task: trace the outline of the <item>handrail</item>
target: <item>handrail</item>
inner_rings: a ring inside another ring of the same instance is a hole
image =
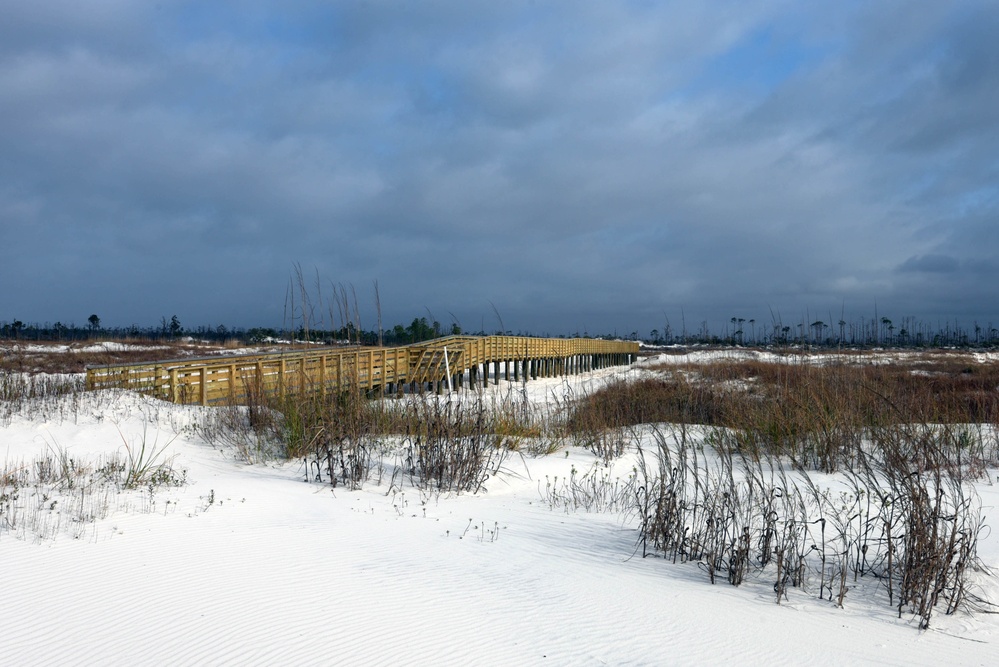
[[[250,394],[262,391],[281,395],[309,390],[336,391],[352,388],[401,392],[406,384],[413,390],[440,389],[448,374],[461,386],[467,373],[469,383],[489,381],[489,366],[493,364],[495,381],[499,381],[501,363],[508,379],[516,379],[572,373],[613,364],[629,364],[640,349],[637,342],[582,338],[562,339],[504,336],[449,336],[428,341],[399,347],[325,348],[299,351],[119,364],[87,367],[86,387],[91,390],[117,388],[134,390],[177,403],[205,405],[223,401],[243,402]],[[447,346],[450,366],[445,370],[443,350]]]

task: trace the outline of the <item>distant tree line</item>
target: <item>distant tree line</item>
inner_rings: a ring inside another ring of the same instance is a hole
[[[235,340],[251,343],[271,341],[306,341],[327,344],[377,345],[380,338],[385,345],[397,346],[426,341],[444,336],[462,334],[462,328],[456,323],[446,326],[437,321],[429,322],[426,317],[414,318],[407,327],[400,324],[382,332],[359,329],[352,322],[336,330],[299,327],[294,331],[263,327],[243,328],[222,325],[210,326],[184,327],[177,316],[163,317],[158,326],[101,327],[101,317],[95,314],[89,317],[85,326],[72,323],[25,323],[17,319],[0,322],[0,338],[31,341],[82,341],[95,339],[112,340],[134,339],[165,340],[187,337],[214,342]]]
[[[878,347],[907,348],[956,347],[999,347],[999,330],[990,323],[983,325],[976,321],[969,328],[957,322],[947,322],[934,325],[907,316],[895,323],[890,317],[859,318],[851,321],[840,318],[834,321],[806,318],[792,324],[784,322],[777,317],[765,322],[733,316],[721,331],[712,331],[705,321],[695,331],[687,331],[685,326],[676,332],[668,321],[662,330],[653,329],[644,341],[656,345],[792,346],[869,348]],[[632,338],[638,340],[638,333],[633,331]]]
[[[766,346],[804,346],[824,348],[848,347],[855,348],[889,347],[900,348],[962,347],[987,348],[999,347],[999,330],[990,323],[986,325],[975,322],[969,327],[954,322],[932,325],[907,316],[896,323],[888,317],[862,318],[850,321],[841,318],[832,322],[808,318],[793,324],[786,324],[777,317],[765,322],[733,316],[720,330],[712,330],[705,320],[695,330],[688,330],[684,324],[676,331],[668,320],[662,329],[652,329],[646,337],[636,331],[622,335],[617,332],[594,336],[598,338],[627,338],[653,345]],[[33,341],[81,341],[99,338],[117,340],[129,339],[168,340],[189,337],[210,342],[239,341],[250,343],[273,341],[293,341],[332,345],[375,345],[398,346],[422,342],[449,335],[508,335],[533,336],[532,332],[502,330],[465,332],[456,321],[448,326],[424,317],[415,318],[407,325],[398,324],[382,330],[365,330],[350,322],[340,328],[331,330],[299,326],[294,330],[260,327],[246,328],[204,325],[184,328],[177,316],[163,317],[157,326],[102,327],[100,316],[92,314],[85,325],[54,323],[25,323],[19,320],[0,321],[0,338]],[[555,336],[558,337],[591,337],[587,332]]]
[[[39,324],[35,323],[27,324],[17,319],[10,321],[0,321],[0,337],[7,339],[19,339],[39,341],[74,341],[96,339],[117,339],[136,338],[157,340],[161,339],[176,338],[186,335],[195,336],[209,340],[223,340],[242,336],[246,331],[235,329],[231,330],[223,325],[215,327],[200,326],[195,329],[187,330],[182,326],[178,317],[174,315],[169,319],[163,316],[159,326],[153,327],[134,324],[127,327],[102,327],[101,318],[95,313],[88,317],[86,326],[73,323],[65,324],[61,322]]]

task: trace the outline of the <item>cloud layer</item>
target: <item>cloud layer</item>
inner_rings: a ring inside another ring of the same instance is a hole
[[[175,312],[185,324],[280,325],[294,263],[330,282],[355,284],[360,304],[370,313],[376,279],[387,323],[431,313],[471,329],[498,327],[494,306],[507,329],[549,333],[649,331],[667,317],[722,326],[732,316],[768,321],[773,310],[793,320],[805,313],[883,314],[997,323],[999,168],[999,7],[987,2],[813,4],[778,1],[648,2],[160,2],[7,3],[0,39],[0,320],[82,322],[94,311],[108,324],[152,324]]]

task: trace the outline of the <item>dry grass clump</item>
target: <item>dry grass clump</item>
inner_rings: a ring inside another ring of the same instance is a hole
[[[614,475],[612,462],[604,461],[596,461],[587,471],[581,473],[575,466],[571,467],[569,477],[546,476],[544,486],[538,483],[541,498],[552,510],[559,509],[567,513],[583,510],[589,512],[627,512],[632,504],[636,470],[624,478]]]
[[[607,462],[622,455],[628,446],[622,427],[640,424],[669,422],[678,423],[721,424],[723,419],[724,404],[708,385],[690,381],[685,374],[674,374],[664,379],[652,378],[616,383],[583,397],[568,407],[568,414],[565,427],[573,443],[588,448]]]
[[[0,425],[8,425],[16,415],[24,415],[43,420],[52,419],[64,419],[74,417],[79,413],[80,401],[84,388],[83,376],[62,376],[34,375],[0,372]]]
[[[505,435],[495,433],[490,414],[480,399],[470,403],[453,401],[419,400],[410,402],[407,412],[407,429],[403,442],[404,461],[400,471],[409,477],[414,486],[437,493],[479,492],[490,477],[498,472],[510,451],[510,442]]]
[[[386,402],[369,400],[358,390],[334,391],[315,390],[280,396],[248,384],[249,389],[244,400],[208,409],[197,430],[210,443],[232,452],[241,460],[252,464],[274,458],[303,459],[309,479],[357,487],[368,477],[372,462],[372,451],[380,434],[390,431],[395,415],[386,408]]]
[[[51,445],[46,453],[29,462],[5,463],[0,470],[0,536],[11,534],[21,539],[53,539],[61,533],[67,533],[76,539],[84,537],[96,521],[107,517],[116,511],[156,511],[156,493],[163,488],[183,486],[188,476],[185,470],[176,468],[170,458],[163,455],[167,445],[149,444],[144,436],[134,444],[124,440],[125,452],[88,459],[74,456],[64,449]]]
[[[307,480],[357,489],[374,476],[380,485],[389,457],[395,460],[390,482],[394,486],[408,479],[415,487],[438,493],[478,492],[511,451],[532,450],[545,440],[542,427],[532,419],[520,420],[517,408],[485,405],[481,399],[460,401],[431,394],[411,395],[399,401],[372,396],[356,388],[338,391],[317,389],[281,397],[264,392],[251,392],[246,405],[231,405],[210,409],[198,430],[209,442],[235,452],[239,458],[251,463],[275,456],[303,460]]]
[[[723,420],[722,411],[726,408],[711,387],[701,383],[691,381],[683,374],[676,374],[665,379],[648,378],[631,382],[620,382],[581,398],[573,408],[568,423],[570,429],[576,431],[613,428],[645,423],[678,422],[709,424],[720,424]]]
[[[369,478],[378,453],[381,449],[379,434],[385,427],[386,420],[391,421],[391,416],[386,412],[384,402],[367,400],[361,391],[349,390],[332,394],[314,393],[309,397],[287,397],[278,409],[283,418],[284,440],[289,458],[303,458],[315,481],[321,482],[325,479],[334,486],[341,484],[355,489]]]
[[[773,363],[741,359],[659,368],[660,377],[611,385],[578,402],[567,423],[584,443],[623,433],[622,426],[655,423],[638,458],[638,474],[632,486],[643,555],[657,554],[674,561],[698,563],[711,582],[726,581],[736,586],[751,577],[770,579],[779,604],[794,588],[841,605],[860,579],[874,579],[898,614],[911,613],[925,629],[938,609],[948,614],[963,608],[984,608],[987,604],[971,591],[969,574],[984,569],[976,551],[984,523],[973,481],[999,462],[999,366],[946,355],[919,355],[898,364],[860,354],[844,362],[840,355],[818,363],[814,358]],[[837,474],[817,483],[813,471]],[[636,428],[630,438],[643,442]]]
[[[728,427],[738,432],[735,446],[755,457],[765,454],[788,456],[799,466],[830,472],[853,463],[863,440],[870,430],[898,424],[998,424],[999,416],[999,364],[943,366],[930,375],[903,365],[768,363],[756,361],[729,361],[672,368],[663,378],[613,384],[578,402],[567,424],[579,437],[593,439],[611,429],[634,424],[666,422]],[[999,446],[993,433],[970,428],[969,439],[962,446],[965,463],[990,464],[999,462]]]
[[[19,404],[29,401],[35,401],[82,392],[85,383],[81,377],[68,376],[33,375],[4,372],[0,371],[0,402],[10,404]]]
[[[904,426],[883,427],[874,437],[873,446],[862,449],[853,468],[840,476],[838,486],[822,489],[803,468],[789,469],[780,456],[753,457],[739,451],[728,429],[709,429],[706,446],[685,424],[654,428],[652,451],[639,457],[639,473],[633,488],[643,556],[656,553],[675,562],[696,562],[714,583],[721,580],[737,586],[751,576],[771,580],[778,605],[794,588],[841,605],[860,578],[873,578],[900,615],[911,612],[925,629],[938,607],[949,615],[962,608],[982,608],[984,603],[970,591],[969,573],[984,570],[976,549],[983,526],[981,503],[962,466],[952,466],[946,434],[934,429],[911,430]],[[922,454],[918,461],[911,456],[917,448]]]

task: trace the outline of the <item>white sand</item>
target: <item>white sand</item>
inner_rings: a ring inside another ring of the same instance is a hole
[[[596,459],[588,452],[575,449],[542,458],[508,459],[505,473],[488,481],[486,493],[437,498],[405,485],[400,493],[389,493],[387,479],[356,492],[305,481],[300,462],[249,466],[207,445],[188,429],[199,408],[172,406],[129,394],[91,396],[76,418],[45,422],[18,417],[1,429],[0,454],[10,467],[57,450],[86,461],[139,444],[143,437],[188,472],[186,486],[114,494],[108,516],[90,523],[53,525],[55,510],[39,528],[0,530],[0,665],[322,664],[359,665],[535,665],[818,664],[995,665],[999,616],[935,615],[932,630],[920,633],[910,615],[898,619],[884,599],[858,593],[841,609],[795,590],[779,607],[765,582],[711,585],[695,564],[677,565],[636,554],[636,530],[622,514],[554,511],[538,492],[545,479],[591,468]],[[565,380],[540,380],[526,385],[534,401],[581,392],[624,370],[616,369]],[[983,535],[982,553],[991,566],[999,566],[999,532]],[[999,500],[997,488],[983,485],[981,491],[989,515]],[[628,475],[627,460],[615,463],[613,475]]]

